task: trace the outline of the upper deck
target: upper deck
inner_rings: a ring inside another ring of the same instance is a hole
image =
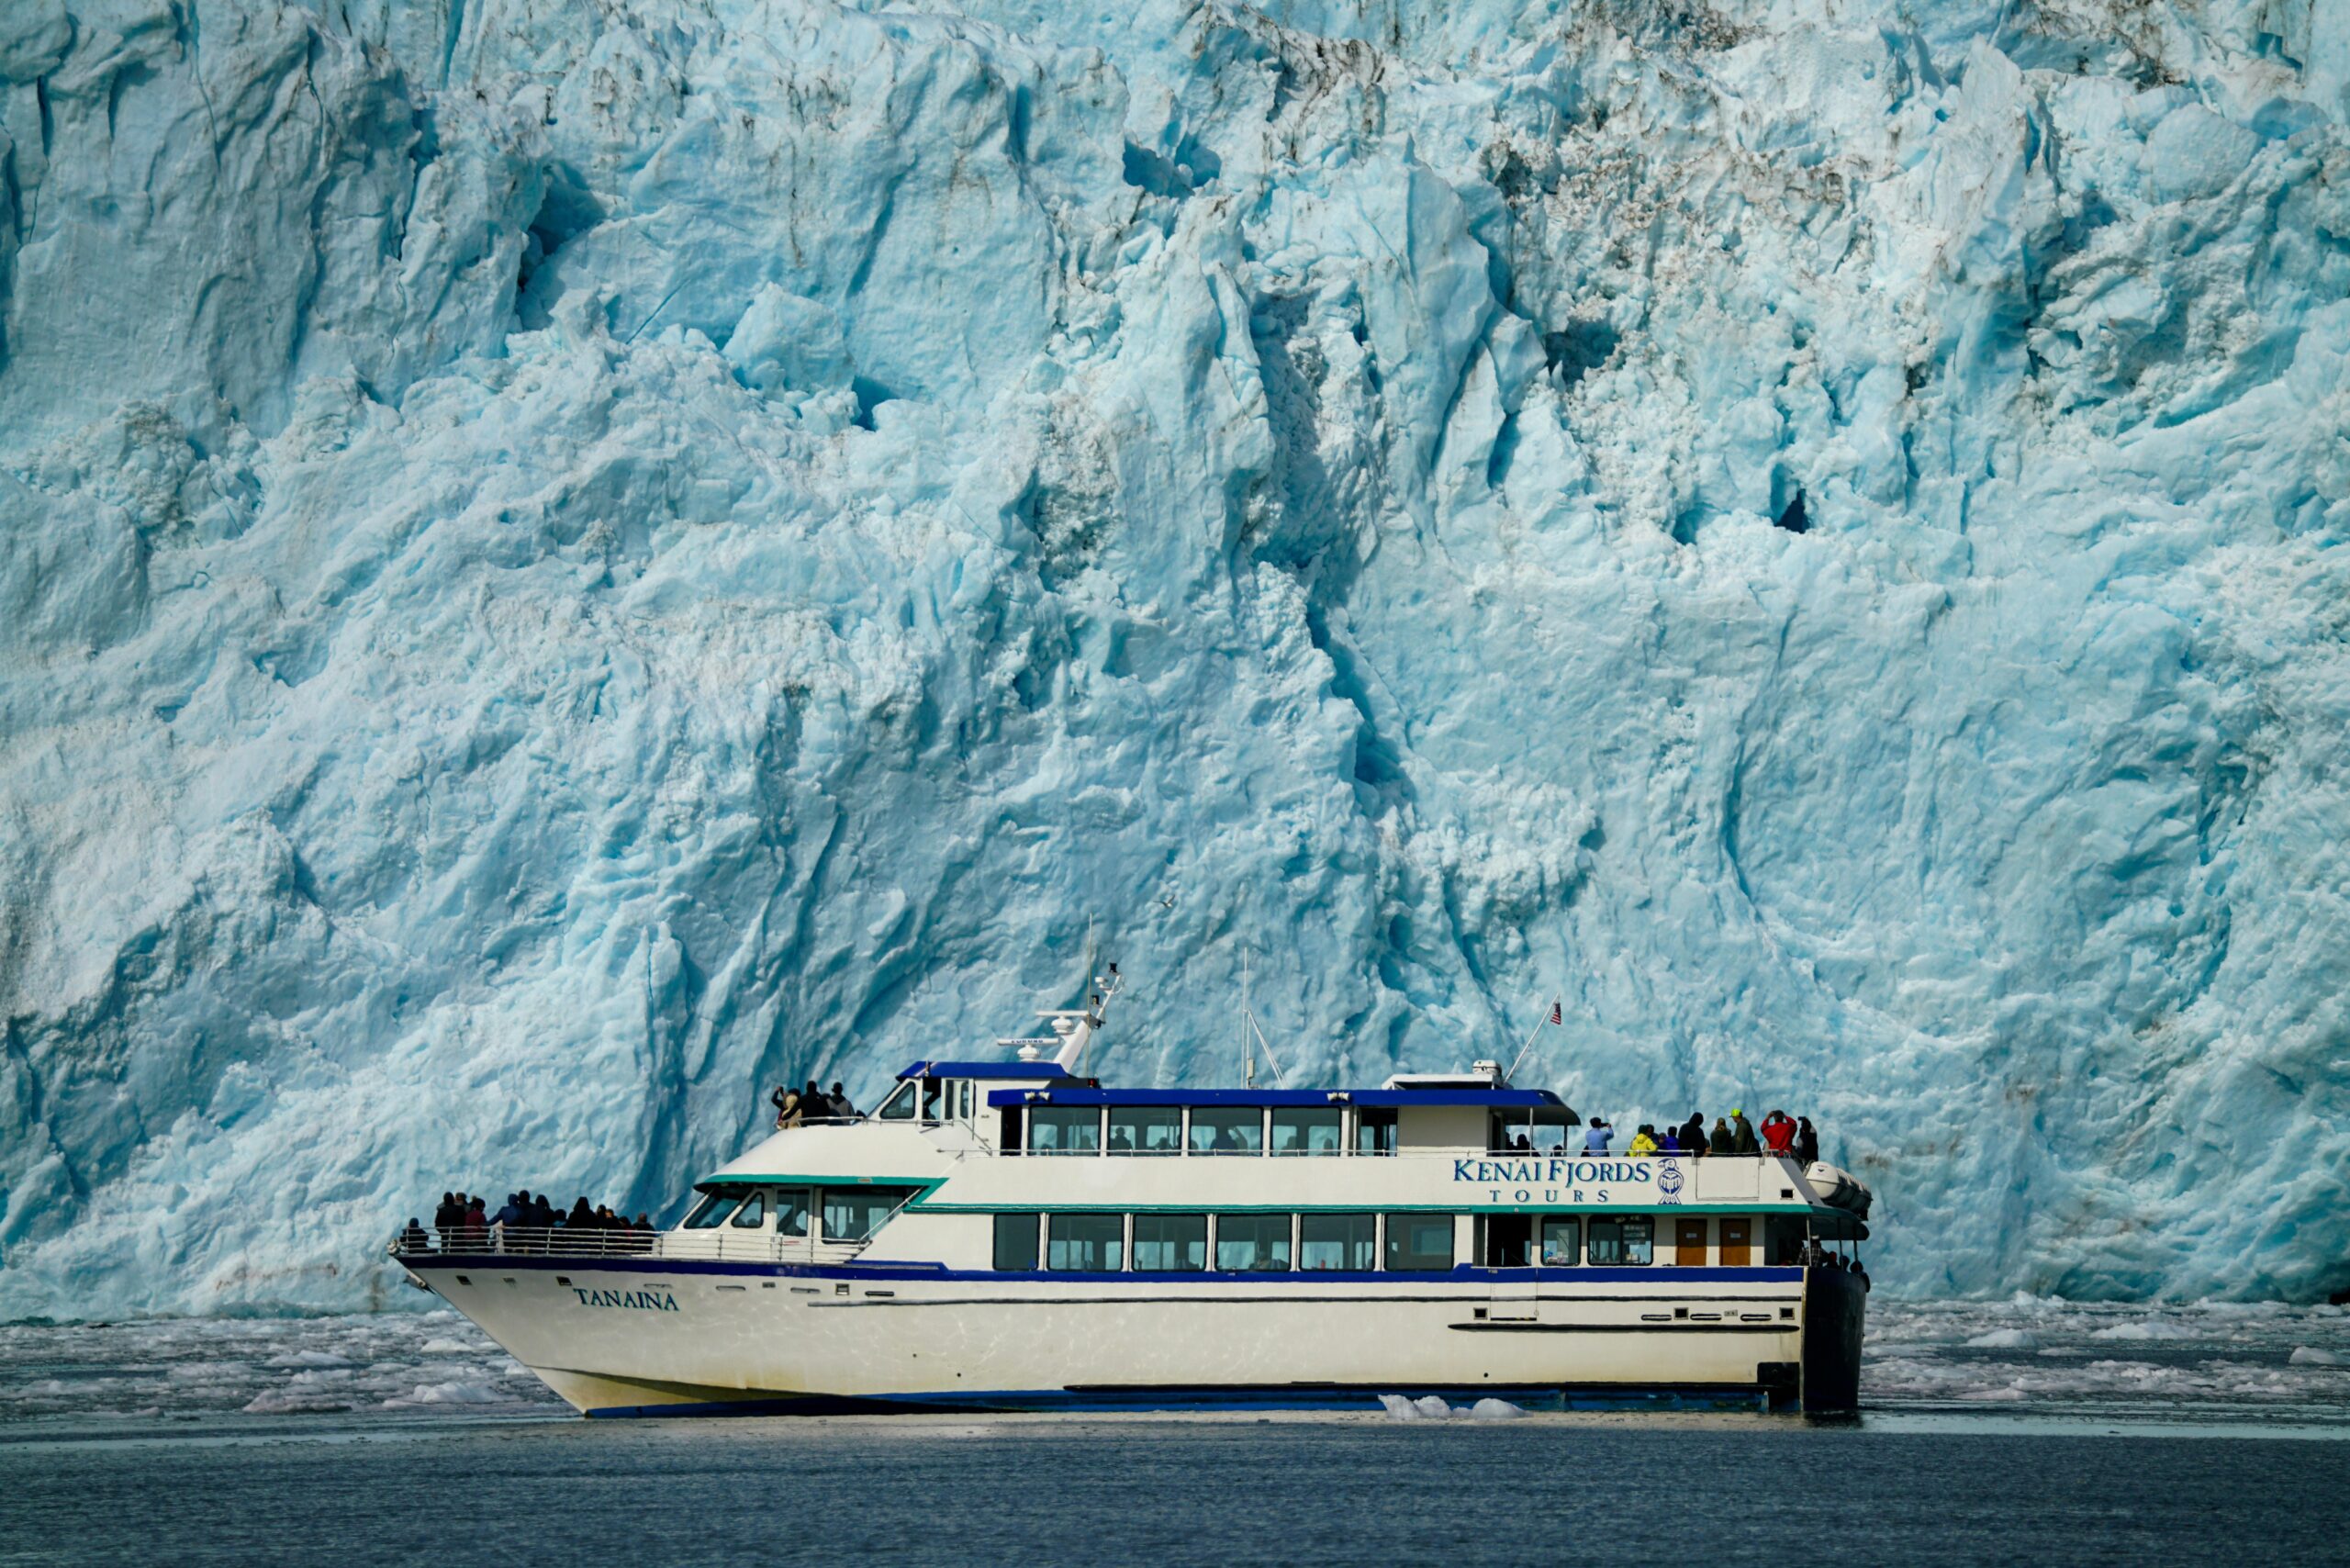
[[[697,1184],[705,1192],[750,1184],[891,1186],[910,1190],[909,1213],[1384,1210],[1503,1213],[1600,1210],[1812,1215],[1820,1235],[1862,1235],[1862,1216],[1789,1159],[1765,1156],[1635,1156],[1577,1149],[1581,1119],[1556,1093],[1487,1082],[1391,1081],[1378,1089],[1114,1089],[1072,1076],[1050,1063],[916,1062],[871,1118],[787,1127]]]

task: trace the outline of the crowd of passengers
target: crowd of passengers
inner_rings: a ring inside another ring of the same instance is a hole
[[[632,1220],[603,1204],[591,1207],[582,1194],[567,1211],[555,1207],[546,1194],[522,1191],[509,1194],[503,1206],[492,1213],[482,1196],[446,1191],[434,1212],[433,1226],[441,1251],[478,1250],[495,1246],[501,1250],[527,1251],[545,1244],[546,1238],[529,1233],[592,1231],[618,1233],[614,1240],[600,1244],[599,1251],[650,1250],[655,1227],[644,1213]],[[427,1234],[416,1217],[410,1216],[401,1235],[403,1250],[422,1251],[428,1249]]]
[[[856,1121],[863,1117],[852,1103],[841,1081],[836,1080],[828,1094],[820,1091],[816,1081],[811,1080],[799,1091],[785,1085],[775,1088],[769,1099],[777,1113],[775,1126],[778,1129],[821,1121]]]
[[[1758,1132],[1742,1110],[1735,1109],[1726,1117],[1717,1115],[1708,1133],[1702,1112],[1694,1112],[1685,1123],[1659,1131],[1653,1124],[1641,1123],[1624,1152],[1632,1157],[1688,1154],[1695,1157],[1768,1154],[1790,1157],[1807,1165],[1820,1159],[1818,1135],[1807,1117],[1789,1117],[1782,1109],[1770,1111]],[[1580,1152],[1590,1155],[1612,1154],[1615,1127],[1595,1116],[1586,1125]],[[1539,1149],[1524,1133],[1518,1133],[1498,1152],[1565,1155],[1571,1152],[1563,1137],[1551,1150]]]

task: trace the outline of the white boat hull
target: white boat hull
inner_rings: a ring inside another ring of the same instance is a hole
[[[1857,1376],[1861,1292],[1845,1275],[1796,1268],[1462,1270],[1438,1275],[1203,1275],[1016,1281],[932,1270],[452,1253],[403,1262],[583,1413],[599,1416],[838,1408],[1150,1408],[1204,1406],[1369,1406],[1379,1394],[1498,1394],[1520,1403],[1642,1403],[1849,1408]]]

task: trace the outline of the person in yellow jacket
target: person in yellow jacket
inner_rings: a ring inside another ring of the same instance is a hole
[[[1654,1137],[1652,1125],[1641,1123],[1627,1151],[1628,1155],[1637,1157],[1656,1155],[1659,1147]]]

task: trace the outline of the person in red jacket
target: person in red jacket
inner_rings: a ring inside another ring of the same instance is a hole
[[[1774,1109],[1765,1118],[1760,1130],[1762,1141],[1773,1155],[1786,1155],[1789,1151],[1796,1133],[1796,1123],[1782,1110]]]

